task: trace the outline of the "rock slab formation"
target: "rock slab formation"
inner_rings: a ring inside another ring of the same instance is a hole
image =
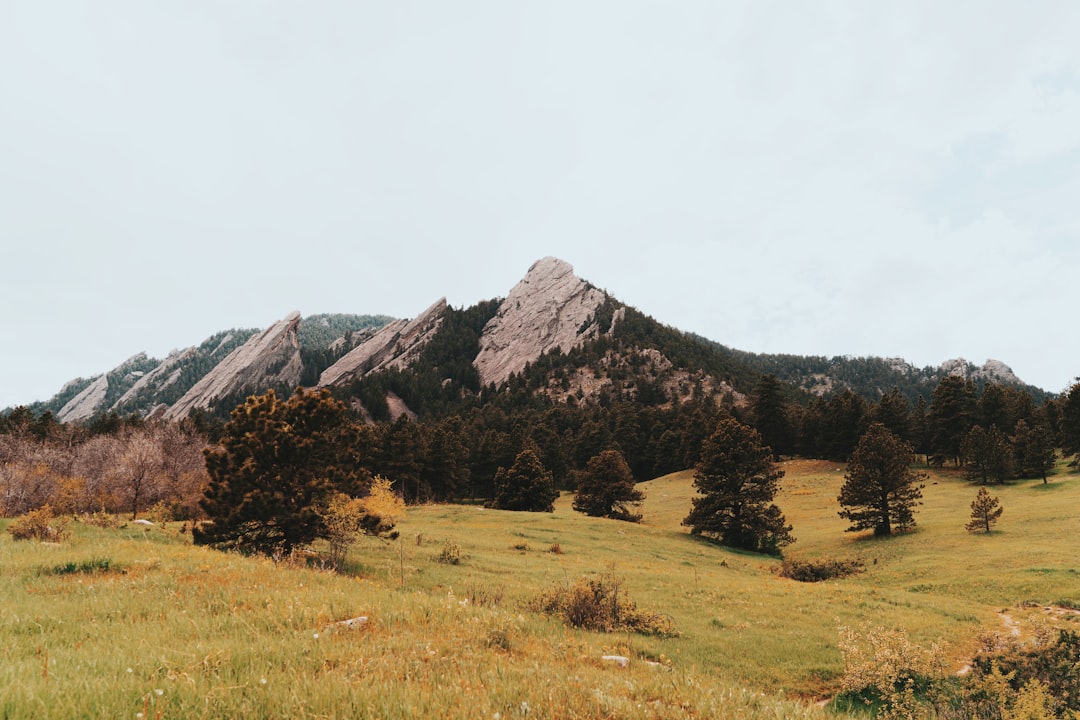
[[[57,413],[57,419],[62,422],[79,422],[87,420],[107,409],[111,389],[114,395],[142,379],[145,375],[145,368],[156,361],[148,360],[146,353],[137,353],[113,370],[96,377],[90,384],[63,406]]]
[[[547,257],[536,262],[501,304],[497,313],[484,327],[480,340],[480,351],[474,362],[483,385],[500,384],[548,351],[557,348],[565,352],[597,336],[599,328],[593,317],[607,295],[576,276],[571,265],[557,258]]]
[[[384,369],[392,368],[403,369],[416,360],[424,346],[435,336],[446,314],[447,302],[443,297],[413,320],[398,320],[385,326],[343,356],[320,375],[318,387],[344,385],[360,378],[369,373]]]
[[[75,422],[85,420],[93,416],[104,402],[109,385],[107,376],[103,374],[96,379],[88,386],[66,404],[57,415],[57,419],[61,422]]]
[[[294,312],[234,350],[227,356],[163,414],[166,419],[181,419],[196,409],[209,409],[214,402],[230,394],[249,390],[258,391],[277,385],[298,386],[301,377],[302,365],[298,335],[300,312]]]

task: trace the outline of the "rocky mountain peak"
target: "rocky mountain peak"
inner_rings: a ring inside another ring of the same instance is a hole
[[[979,380],[1003,384],[1018,385],[1024,384],[1009,366],[999,360],[989,359],[980,367],[963,358],[954,358],[939,365],[944,374],[961,376],[966,379]]]
[[[532,265],[523,279],[511,290],[494,317],[485,326],[480,339],[480,350],[475,362],[482,384],[500,384],[548,351],[557,347],[565,352],[597,336],[599,328],[593,317],[606,298],[606,294],[576,276],[570,264],[553,257],[545,257]]]
[[[282,385],[295,386],[299,384],[302,371],[302,364],[298,334],[301,317],[299,311],[294,311],[267,329],[251,338],[228,355],[163,414],[166,419],[177,419],[185,417],[196,409],[209,409],[214,402],[233,393]]]
[[[98,377],[59,410],[56,417],[62,422],[76,422],[86,420],[104,408],[110,388],[110,374],[119,382],[128,385],[136,382],[144,376],[144,372],[137,369],[148,361],[146,353],[140,352],[130,358],[113,370]]]
[[[404,368],[412,363],[426,344],[433,338],[441,325],[447,309],[446,298],[441,298],[413,320],[399,320],[386,325],[348,352],[320,375],[318,386],[323,387],[349,383],[371,372],[389,368]]]

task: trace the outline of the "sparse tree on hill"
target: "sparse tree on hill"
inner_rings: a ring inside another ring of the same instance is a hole
[[[1003,508],[999,505],[999,498],[991,496],[985,487],[981,487],[976,497],[971,504],[971,520],[964,526],[969,532],[984,531],[989,534],[992,524],[999,519],[1003,512]]]
[[[702,496],[694,499],[691,512],[683,521],[694,535],[703,535],[717,538],[725,545],[751,551],[777,554],[781,547],[794,541],[791,530],[779,508],[773,503],[783,472],[774,464],[772,450],[765,444],[757,431],[728,416],[718,420],[715,430],[702,447],[701,459],[695,469],[694,486]]]
[[[286,401],[280,401],[272,390],[264,395],[250,397],[232,412],[218,445],[206,451],[206,466],[211,479],[201,505],[210,522],[194,530],[196,543],[269,555],[286,554],[323,536],[326,528],[320,511],[334,490],[357,496],[366,489],[367,473],[359,465],[355,427],[346,417],[346,407],[324,391],[318,393],[298,391]]]
[[[555,487],[552,474],[544,467],[537,454],[532,448],[526,448],[518,454],[512,466],[508,469],[500,467],[495,475],[495,495],[492,506],[498,509],[508,510],[542,512],[553,512],[554,502],[559,496],[559,492]]]
[[[644,498],[643,493],[636,488],[634,478],[628,465],[620,452],[616,450],[607,450],[588,460],[585,470],[581,475],[572,509],[594,517],[604,517],[635,522],[641,520],[641,515],[631,512],[628,505],[640,503]]]
[[[866,431],[852,455],[838,500],[844,509],[839,512],[840,517],[851,521],[848,532],[872,529],[875,536],[890,536],[893,528],[906,529],[915,526],[913,510],[920,502],[922,485],[917,482],[927,476],[912,471],[913,454],[912,447],[879,423],[873,423]]]

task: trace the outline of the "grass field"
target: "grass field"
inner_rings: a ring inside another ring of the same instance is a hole
[[[1060,468],[1049,484],[1026,480],[991,489],[1006,511],[992,534],[968,534],[964,529],[977,488],[947,472],[935,472],[925,488],[916,531],[881,541],[845,533],[835,505],[844,467],[827,462],[787,462],[779,503],[799,540],[785,551],[790,558],[863,559],[865,574],[811,585],[778,578],[775,559],[733,551],[690,537],[680,525],[693,497],[690,472],[641,484],[647,496],[642,525],[587,518],[570,510],[570,496],[561,498],[552,514],[510,513],[470,506],[410,507],[398,543],[363,540],[350,556],[352,576],[194,548],[178,527],[103,529],[75,524],[72,539],[59,546],[0,538],[0,633],[6,657],[0,668],[0,717],[449,717],[775,718],[826,717],[833,711],[813,705],[836,691],[844,667],[837,645],[839,625],[904,627],[918,643],[943,640],[957,669],[969,658],[979,632],[1011,630],[1050,615],[1047,606],[1080,606],[1080,478]],[[639,607],[670,615],[680,635],[663,637],[578,631],[531,610],[528,603],[553,586],[596,574],[613,574]],[[353,630],[332,624],[359,615],[369,620]],[[601,658],[606,654],[631,658],[626,669]],[[1074,614],[1053,615],[1054,622],[1080,624]],[[443,555],[460,557],[458,565],[438,561]]]

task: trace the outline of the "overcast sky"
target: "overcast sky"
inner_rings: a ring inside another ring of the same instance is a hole
[[[507,293],[535,260],[552,254],[573,264],[578,275],[661,321],[742,350],[806,354],[901,356],[922,367],[958,356],[1005,361],[1026,381],[1059,392],[1080,374],[1080,2],[713,2],[552,1],[94,2],[6,1],[0,4],[0,290],[5,325],[0,348],[0,407],[50,398],[68,379],[98,375],[142,350],[157,358],[229,327],[265,327],[293,310],[414,316],[443,295],[458,308]]]

